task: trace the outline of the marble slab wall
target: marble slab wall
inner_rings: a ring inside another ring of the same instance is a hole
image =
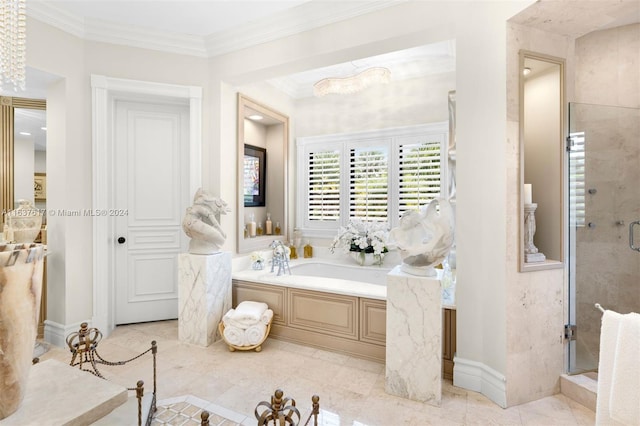
[[[207,346],[221,338],[217,332],[217,327],[223,316],[231,307],[232,303],[231,252],[221,252],[211,255],[197,255],[188,253],[180,254],[179,259],[179,304],[178,335],[180,341],[203,346]]]
[[[387,321],[385,391],[390,394],[439,406],[441,402],[442,349],[442,292],[440,279],[433,277],[425,277],[410,275],[401,271],[399,265],[387,275]]]

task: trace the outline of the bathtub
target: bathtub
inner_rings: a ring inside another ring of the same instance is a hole
[[[291,275],[287,274],[278,276],[270,271],[271,265],[267,262],[264,270],[253,271],[248,260],[236,260],[232,274],[233,284],[233,307],[245,300],[265,302],[275,313],[269,336],[308,346],[317,347],[384,363],[386,352],[386,300],[387,292],[386,281],[387,275],[395,265],[389,260],[389,265],[375,266],[359,266],[344,257],[336,260],[323,258],[299,259],[290,262]],[[448,327],[447,323],[453,311],[443,312],[444,328]],[[455,350],[446,352],[451,359]],[[449,363],[452,369],[452,359]],[[448,349],[452,346],[445,344]]]
[[[278,276],[270,271],[271,266],[267,263],[264,270],[257,271],[247,268],[233,272],[232,277],[236,280],[268,284],[278,286],[360,297],[366,297],[379,300],[386,300],[386,278],[392,267],[380,266],[363,266],[325,259],[301,259],[291,261],[289,266],[291,273]]]

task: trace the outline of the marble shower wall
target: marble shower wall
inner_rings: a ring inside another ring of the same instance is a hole
[[[594,309],[594,303],[600,303],[606,308],[624,313],[632,311],[640,312],[640,254],[628,248],[628,223],[640,219],[640,144],[640,23],[591,33],[576,40],[576,64],[575,99],[579,104],[572,111],[573,129],[585,132],[585,183],[587,189],[597,189],[595,195],[586,194],[585,204],[586,222],[595,224],[595,228],[579,227],[576,231],[576,318],[578,326],[578,344],[577,367],[581,369],[597,368],[600,330],[600,312]],[[619,220],[624,221],[624,225],[616,225]]]

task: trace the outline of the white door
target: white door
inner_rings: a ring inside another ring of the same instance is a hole
[[[166,104],[149,101],[116,101],[114,115],[114,200],[115,210],[105,213],[115,215],[115,324],[121,324],[178,318],[178,253],[186,251],[187,239],[181,228],[181,221],[189,202],[188,189],[188,176],[189,110],[187,105]]]

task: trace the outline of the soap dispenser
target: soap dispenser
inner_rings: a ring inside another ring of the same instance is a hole
[[[304,254],[304,258],[310,258],[312,257],[313,249],[308,240],[307,242],[303,249]]]
[[[271,218],[270,213],[267,213],[267,218],[265,224],[265,234],[267,235],[271,235],[273,234],[273,230]]]
[[[256,237],[256,224],[255,220],[254,213],[251,213],[250,215],[250,219],[248,223],[249,236],[252,237],[250,238]]]

